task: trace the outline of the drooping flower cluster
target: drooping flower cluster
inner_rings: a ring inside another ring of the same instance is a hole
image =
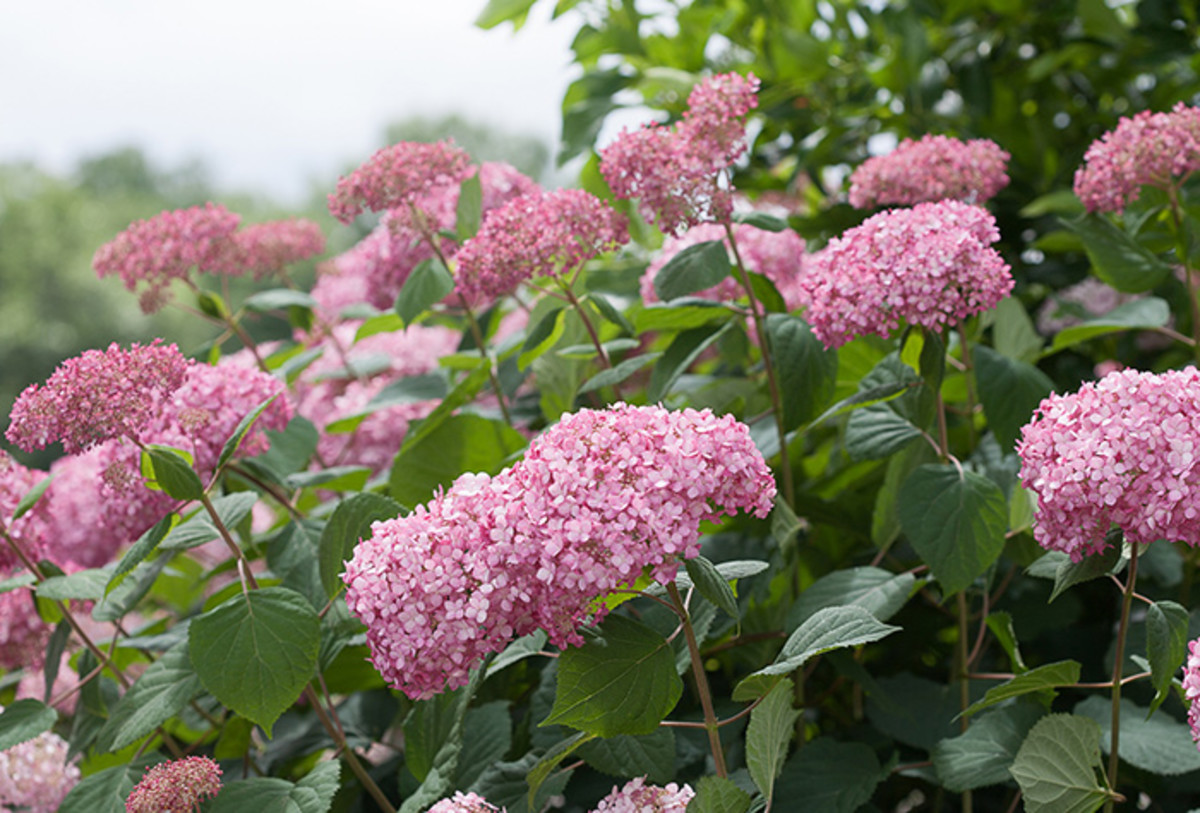
[[[316,223],[305,219],[296,218],[250,225],[233,236],[237,254],[237,263],[242,272],[252,272],[257,280],[278,272],[287,266],[323,253],[325,249],[325,237]]]
[[[689,802],[694,798],[695,793],[690,786],[685,784],[681,787],[674,782],[662,787],[646,784],[644,776],[631,780],[620,789],[614,787],[613,791],[600,802],[593,813],[685,813]]]
[[[164,345],[157,340],[146,346],[132,345],[128,351],[113,343],[106,351],[90,350],[61,364],[44,385],[32,384],[23,391],[14,404],[6,436],[9,441],[28,451],[41,448],[60,440],[68,453],[79,452],[105,440],[121,437],[137,438],[154,417],[156,397],[166,396],[182,384],[188,364],[175,345]]]
[[[818,337],[828,347],[837,347],[859,336],[874,334],[886,337],[904,321],[935,331],[991,308],[1008,295],[1014,283],[1009,267],[990,245],[1000,237],[993,217],[985,209],[956,201],[942,201],[878,213],[831,242],[820,253],[809,256],[800,285],[808,301],[806,317]]]
[[[1193,739],[1200,749],[1200,639],[1189,641],[1188,648],[1188,656],[1183,667],[1182,686],[1188,706],[1188,721]]]
[[[192,756],[157,764],[149,769],[127,797],[125,808],[128,813],[192,813],[201,801],[214,797],[220,792],[222,771],[219,765],[210,758],[202,756]]]
[[[1084,163],[1075,173],[1074,190],[1088,211],[1119,212],[1137,199],[1142,186],[1165,188],[1186,178],[1200,167],[1200,108],[1187,106],[1180,102],[1168,113],[1142,112],[1121,120],[1115,128],[1090,145],[1084,156]]]
[[[407,206],[432,187],[449,183],[458,184],[469,175],[469,155],[450,141],[433,143],[401,142],[381,149],[350,174],[339,179],[335,192],[328,196],[330,213],[341,222],[348,223],[365,211],[383,211]]]
[[[758,79],[751,74],[745,77],[732,73],[710,77],[693,89],[684,118],[671,128],[654,123],[634,131],[624,131],[609,145],[600,151],[602,173],[617,197],[638,199],[641,213],[666,233],[675,233],[703,221],[727,222],[732,210],[732,192],[718,177],[735,162],[745,150],[745,117],[757,104]]]
[[[990,139],[977,139],[966,142],[945,136],[929,134],[917,141],[905,139],[890,153],[868,159],[852,173],[849,203],[856,208],[865,209],[883,205],[905,205],[951,199],[980,204],[991,198],[1009,183],[1006,164],[1011,156]]]
[[[23,811],[30,813],[55,813],[68,793],[79,781],[81,774],[77,766],[67,761],[68,743],[52,732],[45,732],[32,739],[0,752],[0,810]]]
[[[478,233],[466,242],[457,254],[456,290],[470,301],[490,301],[511,293],[524,280],[556,275],[567,278],[599,253],[614,250],[629,241],[626,219],[601,200],[581,189],[561,189],[549,193],[524,195],[489,213]]]
[[[606,411],[583,410],[567,417],[534,441],[523,460],[495,477],[465,474],[441,495],[408,516],[375,524],[372,537],[360,543],[345,571],[349,609],[367,625],[373,664],[390,683],[416,699],[465,684],[470,669],[486,654],[501,650],[512,638],[544,628],[557,646],[580,642],[579,624],[600,621],[606,610],[593,604],[596,598],[637,579],[647,569],[660,580],[673,578],[679,558],[698,555],[699,522],[741,509],[766,516],[775,492],[774,482],[745,425],[726,415],[619,404]]]
[[[742,261],[748,271],[759,273],[771,280],[784,298],[789,309],[797,308],[805,302],[798,283],[805,263],[805,241],[793,231],[770,232],[747,224],[739,224],[734,227],[734,235]],[[714,240],[726,240],[725,228],[718,224],[701,224],[690,229],[681,236],[668,236],[665,240],[661,252],[648,267],[641,280],[641,295],[645,302],[659,301],[654,286],[654,280],[665,265],[687,247]],[[710,288],[691,295],[718,301],[733,301],[746,294],[732,276]]]
[[[1065,552],[1075,560],[1105,550],[1107,533],[1112,524],[1122,528],[1126,541],[1146,544],[1161,538],[1200,546],[1200,373],[1191,368],[1158,374],[1128,370],[1111,373],[1099,381],[1086,383],[1075,393],[1046,397],[1024,429],[1017,449],[1022,460],[1021,483],[1039,497],[1034,529],[1035,539],[1045,548]]]

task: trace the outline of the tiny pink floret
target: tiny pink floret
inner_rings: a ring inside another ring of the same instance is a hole
[[[882,205],[906,205],[950,199],[979,204],[989,200],[1008,184],[1007,165],[1010,155],[988,139],[964,141],[941,135],[926,135],[917,142],[906,138],[890,153],[868,159],[852,173],[849,203],[856,208],[864,209]]]

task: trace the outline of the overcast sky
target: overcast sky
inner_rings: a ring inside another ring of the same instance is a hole
[[[578,19],[548,20],[553,3],[539,2],[526,26],[514,35],[509,24],[484,32],[471,25],[486,0],[202,0],[42,0],[5,3],[0,11],[0,161],[29,160],[56,171],[68,170],[79,156],[135,144],[167,166],[197,157],[203,159],[222,188],[266,192],[293,202],[308,192],[309,180],[337,172],[345,162],[362,160],[378,145],[385,123],[411,116],[459,112],[512,131],[534,133],[556,146],[562,94],[573,76],[568,50]]]

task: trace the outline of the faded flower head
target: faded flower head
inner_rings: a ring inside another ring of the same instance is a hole
[[[474,793],[465,793],[459,792],[455,793],[454,797],[441,800],[429,809],[428,813],[505,813],[506,808],[499,808],[489,803],[482,797]]]
[[[365,211],[380,211],[408,206],[432,187],[443,184],[460,182],[469,175],[469,155],[450,141],[433,143],[402,142],[381,149],[350,174],[339,179],[336,189],[328,198],[330,213],[341,222],[348,223]]]
[[[121,437],[138,439],[154,416],[157,398],[167,396],[182,384],[189,363],[174,344],[166,345],[156,340],[147,346],[132,345],[128,351],[113,343],[106,351],[90,350],[61,364],[44,385],[32,384],[22,392],[13,407],[6,439],[28,452],[61,440],[67,453],[79,452],[105,440]]]
[[[208,757],[200,756],[190,756],[182,759],[160,763],[149,769],[128,796],[125,806],[127,813],[191,813],[198,808],[199,802],[216,796],[220,791],[222,770],[218,764]]]
[[[0,810],[23,811],[30,813],[56,813],[68,792],[79,782],[81,774],[77,766],[67,762],[68,743],[52,732],[45,732],[34,738],[0,752]]]
[[[243,272],[251,272],[257,280],[280,271],[288,265],[316,256],[325,250],[325,238],[317,224],[307,219],[288,219],[250,225],[235,234],[233,238],[240,268]]]
[[[489,213],[478,233],[466,242],[457,254],[456,289],[470,301],[490,301],[510,293],[524,280],[554,275],[567,278],[599,253],[614,250],[629,241],[626,219],[600,199],[583,190],[561,189],[553,192],[524,195]]]
[[[1200,397],[1200,373],[1193,367],[1158,374],[1128,370],[1113,372],[1097,382],[1085,383],[1076,393],[1046,397],[1023,430],[1017,449],[1022,461],[1021,480],[1039,498],[1033,535],[1044,548],[1066,552],[1075,561],[1105,549],[1107,532],[1113,524],[1123,530],[1126,541],[1145,544],[1160,539],[1200,545]]]
[[[1188,720],[1193,740],[1200,749],[1200,638],[1188,643],[1188,656],[1183,668],[1182,686],[1188,706]]]
[[[1166,189],[1177,181],[1181,182],[1200,167],[1200,108],[1186,106],[1181,101],[1168,113],[1141,112],[1131,117],[1121,119],[1116,128],[1091,144],[1084,156],[1084,165],[1076,170],[1073,190],[1089,211],[1120,212],[1138,198],[1141,185]]]
[[[873,334],[886,337],[903,322],[935,331],[993,307],[1009,293],[1014,283],[1009,267],[991,246],[999,236],[993,216],[980,207],[949,200],[879,213],[831,241],[822,251],[809,257],[800,284],[809,302],[805,317],[826,347],[837,347],[859,336]]]
[[[618,790],[615,786],[612,792],[601,801],[593,813],[685,813],[689,802],[694,798],[695,793],[689,785],[685,784],[681,787],[674,782],[662,787],[646,784],[644,776],[631,780]]]
[[[961,200],[970,203],[984,203],[1008,184],[1007,163],[1011,156],[990,139],[976,139],[967,142],[941,135],[925,135],[920,141],[904,139],[893,151],[885,155],[869,158],[852,173],[849,203],[856,208],[864,209],[882,205],[905,205],[949,199]]]

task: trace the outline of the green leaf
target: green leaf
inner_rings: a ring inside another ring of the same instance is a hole
[[[261,403],[242,419],[226,441],[219,456],[216,468],[221,470],[235,453],[254,423],[268,406],[279,397],[280,393],[276,393]]]
[[[219,538],[220,533],[206,510],[200,508],[188,519],[174,526],[160,543],[162,550],[177,550],[191,548]],[[258,493],[251,491],[246,491],[220,496],[211,501],[213,509],[226,528],[234,528],[249,514],[258,499]]]
[[[1055,335],[1053,342],[1043,355],[1050,355],[1096,337],[1127,330],[1154,329],[1166,326],[1170,320],[1170,309],[1167,302],[1157,297],[1147,297],[1118,306],[1107,314],[1064,329]]]
[[[604,387],[621,383],[643,368],[656,361],[661,357],[662,353],[653,352],[628,358],[611,368],[601,371],[587,380],[579,388],[576,394],[581,395]]]
[[[985,477],[952,465],[928,464],[918,468],[900,488],[898,514],[902,528],[916,551],[930,566],[932,574],[942,586],[945,595],[954,594],[965,588],[995,562],[1004,548],[1007,525],[1007,506],[1003,493],[997,485]]]
[[[1099,741],[1100,729],[1095,722],[1083,717],[1064,714],[1054,714],[1043,718],[1034,725],[1022,744],[1010,769],[1024,796],[1025,810],[1031,813],[1091,813],[1103,805],[1110,795],[1098,782],[1097,773],[1101,765]]]
[[[130,611],[149,591],[159,576],[170,561],[169,557],[160,557],[150,562],[142,562],[119,584],[105,594],[102,600],[96,603],[91,614],[93,620],[103,622],[117,621]]]
[[[919,381],[914,380],[906,382],[896,382],[862,390],[837,402],[812,422],[813,428],[831,418],[856,410],[888,402],[901,396],[922,385]]]
[[[736,620],[740,616],[736,596],[728,582],[718,571],[711,561],[702,556],[698,556],[692,559],[685,560],[685,570],[699,593]]]
[[[1146,614],[1147,658],[1151,666],[1152,677],[1151,682],[1157,692],[1148,712],[1152,715],[1170,693],[1173,677],[1188,654],[1189,616],[1187,609],[1177,603],[1169,601],[1161,601],[1151,604]]]
[[[788,225],[786,220],[775,215],[759,211],[752,211],[748,212],[736,212],[733,216],[734,223],[744,223],[769,232],[781,232],[787,229]]]
[[[482,29],[490,29],[504,22],[512,21],[514,25],[514,31],[521,28],[529,10],[536,0],[489,0],[485,8],[475,20],[475,25]]]
[[[402,329],[404,325],[403,321],[395,312],[379,313],[367,319],[360,325],[355,334],[354,343],[357,343],[368,337],[381,333],[394,332]]]
[[[124,580],[125,576],[150,555],[167,536],[179,520],[179,516],[174,513],[170,513],[141,535],[137,541],[127,550],[118,563],[106,585],[104,591],[105,596]]]
[[[266,777],[256,777],[226,784],[216,798],[204,808],[210,813],[326,813],[332,805],[333,798],[339,787],[340,763],[337,759],[319,763],[302,779],[294,783],[282,779]]]
[[[1014,673],[1019,674],[1028,671],[1020,652],[1011,614],[1005,611],[997,611],[989,614],[985,623],[1011,662]]]
[[[748,769],[755,784],[766,799],[768,808],[772,805],[775,781],[781,772],[788,753],[788,746],[794,733],[794,725],[801,712],[792,706],[793,682],[786,677],[772,689],[752,711],[746,734],[746,760]]]
[[[306,598],[295,591],[279,587],[266,587],[238,596],[194,619],[188,629],[190,658],[205,688],[230,709],[262,726],[269,738],[274,721],[295,701],[314,674],[320,640],[320,619]]]
[[[46,579],[39,584],[35,590],[37,597],[54,601],[77,600],[97,600],[103,597],[105,585],[110,577],[108,571],[101,569],[87,569],[63,576],[54,576]]]
[[[702,299],[687,297],[668,303],[657,303],[643,307],[633,314],[633,323],[637,331],[635,335],[652,331],[678,331],[690,329],[709,324],[715,321],[729,321],[733,314],[724,304]]]
[[[1081,666],[1078,661],[1066,660],[1039,666],[989,689],[982,700],[976,702],[963,711],[961,716],[969,717],[984,709],[1008,699],[1032,693],[1051,692],[1057,688],[1074,684],[1080,680]]]
[[[328,597],[332,599],[340,593],[342,586],[340,576],[343,570],[343,563],[351,557],[359,540],[369,535],[371,523],[397,517],[403,509],[400,504],[386,496],[367,492],[355,494],[339,503],[322,532],[319,550],[319,564],[321,581]]]
[[[787,312],[788,308],[786,302],[776,286],[769,278],[760,273],[754,272],[748,272],[751,289],[765,312],[769,314],[782,314]]]
[[[158,445],[150,445],[142,453],[142,470],[147,478],[146,486],[154,490],[160,490],[175,499],[185,501],[196,500],[204,495],[204,487],[198,475],[193,468],[190,456],[176,449]]]
[[[0,595],[9,592],[33,585],[37,583],[37,579],[33,574],[26,571],[22,571],[1,581],[0,582]]]
[[[933,681],[905,672],[875,680],[871,686],[871,675],[864,670],[860,679],[867,694],[866,714],[869,721],[878,730],[897,741],[924,751],[931,751],[938,741],[960,734],[960,726],[953,723],[960,710],[959,685]]]
[[[564,319],[566,311],[565,307],[557,307],[546,311],[528,333],[517,361],[518,369],[525,370],[533,360],[545,353],[560,339],[564,331]]]
[[[882,389],[900,394],[898,398],[873,398],[869,405],[856,405],[846,425],[845,442],[847,451],[854,460],[886,458],[897,452],[920,435],[925,422],[921,402],[921,394],[927,389],[919,386],[920,380],[912,369],[902,362],[897,354],[891,354],[879,362],[859,383],[859,396]]]
[[[147,668],[111,711],[109,718],[97,736],[95,747],[100,751],[118,751],[134,743],[176,715],[201,689],[201,683],[189,659],[187,641],[180,641]]]
[[[1120,712],[1120,741],[1118,747],[1120,760],[1139,769],[1163,776],[1175,776],[1200,769],[1200,753],[1192,739],[1188,726],[1163,714],[1151,715],[1146,709],[1123,697]],[[1105,755],[1111,752],[1111,700],[1105,697],[1091,696],[1076,706],[1073,712],[1096,722],[1100,729],[1099,744]]]
[[[1081,238],[1084,249],[1092,263],[1096,275],[1103,281],[1118,290],[1129,293],[1139,293],[1151,290],[1164,281],[1170,273],[1170,266],[1145,248],[1129,234],[1116,226],[1108,218],[1096,213],[1091,213],[1072,219],[1062,219],[1062,223]]]
[[[532,633],[514,640],[498,655],[490,663],[487,670],[487,678],[492,676],[505,668],[529,657],[535,656],[543,650],[548,639],[547,634],[540,629]]]
[[[591,292],[583,299],[594,305],[603,318],[620,328],[623,333],[628,336],[636,336],[637,332],[633,325],[623,313],[617,309],[607,297],[597,292]]]
[[[682,692],[682,684],[675,667],[673,651],[665,639],[647,626],[624,616],[610,615],[598,630],[584,630],[585,642],[583,646],[566,650],[558,657],[557,688],[553,709],[540,726],[559,724],[604,737],[622,734],[636,735],[652,733],[676,704]]]
[[[1101,553],[1085,557],[1078,562],[1071,561],[1069,557],[1063,558],[1058,564],[1054,577],[1055,585],[1047,602],[1052,602],[1072,586],[1117,572],[1123,566],[1121,534],[1119,530],[1110,531],[1109,546]]]
[[[427,502],[438,487],[448,486],[464,472],[484,472],[493,474],[501,470],[510,456],[527,446],[524,436],[502,422],[468,414],[449,416],[442,424],[415,444],[406,444],[395,458],[389,481],[389,492],[394,499],[405,505],[417,505]]]
[[[841,605],[853,605],[863,607],[880,621],[886,621],[908,602],[916,583],[916,577],[911,573],[894,574],[876,567],[864,566],[835,571],[819,579],[802,592],[788,613],[785,628],[790,632],[821,609]]]
[[[992,711],[973,721],[967,731],[960,736],[940,741],[932,752],[932,760],[942,785],[949,791],[959,793],[977,788],[1006,782],[1010,777],[1009,770],[1021,745],[1029,731],[1044,712],[1034,704],[1020,703]]]
[[[494,701],[468,710],[464,722],[465,730],[471,734],[464,738],[462,750],[459,760],[456,779],[457,787],[469,787],[477,780],[487,766],[502,759],[512,746],[512,723],[507,701]]]
[[[300,307],[312,310],[318,305],[310,294],[303,291],[286,288],[280,288],[257,292],[246,299],[243,304],[244,309],[254,312],[266,312],[278,310],[285,310],[291,307]]]
[[[829,651],[876,641],[900,630],[900,627],[883,624],[867,610],[859,606],[835,606],[818,610],[796,629],[788,638],[774,663],[755,672],[739,683],[733,693],[733,700],[741,702],[752,700],[770,691],[779,680],[777,676],[786,674],[800,667],[811,658]]]
[[[649,402],[654,403],[663,399],[680,375],[688,369],[705,350],[735,325],[731,321],[720,325],[708,325],[687,330],[677,335],[657,363],[651,375],[646,397]]]
[[[267,452],[245,461],[242,464],[280,484],[286,476],[305,467],[316,450],[319,434],[315,426],[302,416],[296,415],[282,432],[269,429],[265,432],[271,444]]]
[[[0,714],[0,751],[4,751],[26,741],[30,740],[51,729],[57,721],[57,711],[38,700],[28,698],[13,701]]]
[[[672,781],[675,775],[676,739],[671,728],[661,727],[649,734],[638,736],[619,735],[611,738],[590,740],[579,747],[578,755],[594,769],[614,777],[629,778],[646,776],[647,782],[661,785]]]
[[[312,471],[294,473],[285,478],[284,483],[288,488],[299,489],[320,487],[332,491],[358,491],[365,487],[366,483],[372,474],[372,470],[366,466],[343,465]]]
[[[539,790],[546,780],[550,777],[561,762],[583,744],[595,739],[596,735],[583,732],[578,732],[556,743],[542,755],[527,773],[526,780],[528,785],[527,802],[532,810]]]
[[[463,689],[440,693],[431,698],[416,702],[404,721],[403,728],[405,739],[405,758],[408,769],[418,781],[424,781],[433,769],[435,757],[453,734],[457,724],[461,725],[459,710]]]
[[[783,409],[784,431],[789,431],[813,419],[833,396],[837,375],[837,350],[827,350],[804,320],[798,317],[784,314],[770,314],[766,320],[766,330],[777,373]]]
[[[463,751],[464,729],[468,706],[482,682],[485,669],[478,668],[472,671],[468,684],[457,691],[453,711],[453,721],[434,757],[428,773],[418,789],[405,799],[398,813],[416,813],[433,805],[453,788],[453,783]]]
[[[429,258],[418,264],[413,270],[401,289],[396,301],[394,309],[406,326],[412,324],[419,316],[454,290],[454,277],[436,258]]]
[[[125,801],[144,770],[144,763],[118,765],[104,769],[84,777],[64,798],[58,809],[58,813],[126,813]]]
[[[539,760],[538,752],[532,752],[515,761],[494,763],[486,767],[471,789],[496,806],[501,807],[511,813],[538,813],[546,808],[550,797],[563,794],[567,783],[572,774],[572,770],[563,770],[551,776],[539,789],[531,806],[528,801],[528,774]],[[436,797],[426,802],[427,807],[441,797]],[[426,808],[414,807],[413,813]]]
[[[435,409],[425,418],[410,427],[401,447],[401,452],[411,446],[415,446],[440,426],[457,410],[476,396],[489,379],[489,366],[486,360],[478,359],[476,367],[460,380]]]
[[[701,777],[696,789],[696,795],[687,806],[688,813],[746,813],[750,806],[751,798],[749,794],[740,788],[729,779],[712,775]]]
[[[870,747],[860,742],[838,742],[826,736],[806,744],[787,761],[775,787],[776,798],[790,802],[782,810],[796,810],[795,800],[803,800],[803,813],[854,813],[869,802],[877,786],[887,775]]]
[[[1022,427],[1028,423],[1034,411],[1043,399],[1053,391],[1055,385],[1041,370],[1026,362],[1009,358],[985,346],[977,345],[972,350],[980,400],[987,416],[989,425],[1002,449],[1009,451],[1014,449]]]
[[[713,287],[729,276],[731,268],[727,249],[724,240],[711,240],[686,247],[669,260],[658,272],[654,279],[654,290],[660,300],[666,302]]]
[[[992,328],[995,351],[1011,359],[1034,363],[1041,353],[1044,342],[1043,338],[1038,334],[1023,304],[1013,297],[1008,297],[997,304]]]
[[[52,474],[42,478],[27,492],[22,496],[17,505],[12,516],[12,521],[19,519],[32,509],[45,493],[56,475]]]
[[[456,209],[456,221],[458,240],[460,244],[474,236],[479,230],[482,220],[482,186],[479,172],[477,171],[461,183]]]

